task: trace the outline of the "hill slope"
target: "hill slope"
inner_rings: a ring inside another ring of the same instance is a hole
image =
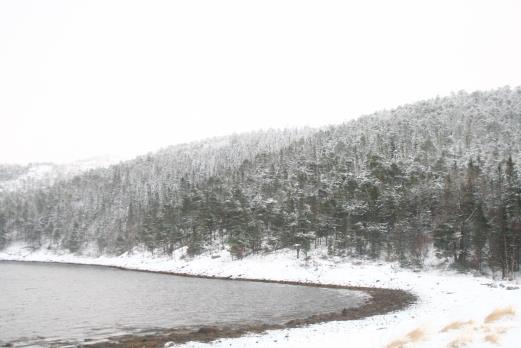
[[[48,188],[24,193],[3,193],[0,202],[0,245],[23,241],[37,248],[43,246],[77,252],[95,249],[100,253],[121,253],[140,246],[157,253],[171,253],[175,248],[186,247],[189,255],[198,254],[209,248],[227,248],[236,257],[265,250],[292,247],[305,251],[318,246],[327,247],[331,254],[399,260],[404,264],[421,264],[432,250],[442,259],[462,268],[501,270],[505,277],[519,270],[521,243],[521,203],[520,184],[517,172],[521,157],[521,89],[502,88],[494,91],[455,94],[449,97],[429,100],[370,115],[324,130],[292,132],[261,132],[178,146],[106,169],[92,171]]]
[[[121,161],[121,159],[113,156],[107,156],[103,157],[96,157],[73,162],[65,164],[45,163],[33,163],[25,165],[4,165],[0,164],[0,191],[28,191],[51,186],[57,182],[69,179],[81,173],[92,169],[108,167]]]

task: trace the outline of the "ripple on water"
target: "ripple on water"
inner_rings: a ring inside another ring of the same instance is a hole
[[[343,289],[333,289],[258,282],[236,281],[182,277],[163,274],[131,271],[101,267],[42,263],[0,262],[0,310],[2,317],[10,319],[0,321],[0,342],[11,342],[16,345],[63,340],[80,342],[86,339],[98,340],[111,336],[133,333],[154,332],[158,330],[177,327],[198,327],[206,325],[228,325],[270,323],[282,323],[294,318],[304,318],[317,313],[324,313],[357,306],[364,302],[365,296],[359,293]]]

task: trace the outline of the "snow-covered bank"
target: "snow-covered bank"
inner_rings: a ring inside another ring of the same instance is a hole
[[[239,261],[232,261],[228,253],[223,253],[216,258],[209,255],[190,259],[159,257],[143,254],[124,255],[119,257],[84,257],[67,254],[59,254],[45,250],[32,252],[19,245],[0,251],[0,260],[65,262],[123,267],[130,269],[185,273],[197,275],[211,275],[228,277],[299,281],[356,286],[375,286],[410,290],[420,297],[419,303],[406,311],[371,317],[360,321],[331,322],[294,329],[270,331],[264,334],[248,335],[240,338],[223,339],[210,344],[216,346],[248,347],[252,346],[267,347],[314,347],[318,346],[333,347],[453,347],[518,347],[521,340],[521,291],[512,283],[493,282],[489,279],[445,272],[417,272],[401,269],[393,264],[364,263],[336,258],[327,258],[318,252],[307,262],[296,259],[293,252],[284,251],[267,255],[251,256]],[[511,308],[519,314],[513,315],[509,309],[496,320],[484,320],[493,310]],[[207,345],[194,342],[186,345],[192,347]]]

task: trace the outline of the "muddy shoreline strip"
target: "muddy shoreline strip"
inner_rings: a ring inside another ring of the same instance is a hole
[[[413,294],[403,290],[363,287],[354,287],[324,284],[277,281],[270,281],[254,279],[238,279],[236,280],[253,281],[318,287],[337,288],[351,290],[364,291],[370,295],[371,299],[361,306],[356,308],[340,309],[336,312],[316,314],[304,319],[294,319],[282,324],[268,324],[248,325],[232,327],[226,326],[204,326],[198,329],[189,330],[185,329],[171,329],[157,334],[140,336],[134,335],[129,335],[110,338],[108,342],[104,342],[92,344],[85,344],[84,347],[98,348],[107,347],[130,348],[144,347],[148,348],[157,347],[163,347],[167,342],[184,343],[191,341],[209,342],[217,339],[238,337],[250,333],[261,333],[269,330],[293,328],[331,321],[357,320],[376,315],[384,314],[404,309],[416,302],[418,298]],[[217,278],[221,279],[231,279],[229,278]]]
[[[353,308],[340,308],[335,312],[316,314],[307,318],[293,319],[283,324],[257,324],[237,326],[205,326],[195,329],[174,328],[147,335],[128,335],[109,337],[107,341],[90,344],[86,341],[81,347],[99,348],[106,347],[128,348],[145,347],[143,348],[161,347],[168,342],[183,343],[191,341],[209,342],[217,339],[239,337],[248,333],[261,333],[269,330],[293,328],[331,321],[357,320],[376,315],[380,315],[402,310],[417,302],[418,298],[415,294],[401,289],[391,289],[372,287],[350,286],[334,284],[326,284],[307,282],[276,280],[243,278],[228,276],[229,277],[192,274],[188,273],[132,269],[119,266],[109,266],[90,264],[80,264],[68,262],[36,261],[21,261],[23,262],[54,263],[67,264],[78,266],[87,266],[106,267],[128,271],[146,272],[196,278],[270,283],[290,285],[343,289],[363,292],[370,295],[370,299],[360,306]]]

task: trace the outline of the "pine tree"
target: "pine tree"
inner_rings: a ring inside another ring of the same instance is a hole
[[[481,271],[483,266],[484,260],[484,254],[486,245],[489,238],[490,228],[488,221],[485,215],[482,203],[479,203],[476,210],[472,223],[472,245],[474,252],[475,256],[474,267]]]
[[[0,249],[4,247],[6,245],[8,241],[7,234],[7,230],[6,226],[7,222],[5,215],[0,211]]]

